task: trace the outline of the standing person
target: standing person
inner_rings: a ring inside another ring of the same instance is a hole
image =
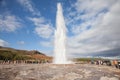
[[[97,59],[96,64],[97,65],[99,65],[99,61]]]
[[[91,60],[91,64],[94,64],[94,60]]]
[[[101,59],[100,64],[103,65],[103,61]]]
[[[118,68],[118,61],[116,59],[114,62],[116,68]]]

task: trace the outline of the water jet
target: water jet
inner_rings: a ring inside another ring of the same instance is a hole
[[[54,43],[54,58],[53,63],[56,64],[68,64],[67,58],[66,55],[66,36],[67,30],[65,24],[63,13],[62,7],[60,2],[59,4],[58,2],[57,7],[56,22],[55,38]]]

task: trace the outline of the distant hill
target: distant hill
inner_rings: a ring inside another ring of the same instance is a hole
[[[7,47],[4,47],[0,46],[0,60],[32,60],[30,59],[34,60],[32,59],[37,60],[44,60],[42,59],[46,60],[50,60],[53,58],[51,57],[46,55],[36,50],[30,50],[32,51],[25,50],[21,50]]]

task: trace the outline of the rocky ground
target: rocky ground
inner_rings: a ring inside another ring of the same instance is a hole
[[[85,64],[71,64],[63,65],[47,64],[17,64],[11,65],[13,64],[7,65],[2,65],[1,63],[0,68],[0,80],[120,80],[120,69],[113,68],[113,67],[97,65]]]

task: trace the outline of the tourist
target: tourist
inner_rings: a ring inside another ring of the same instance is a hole
[[[114,60],[115,67],[118,68],[118,61],[116,60]]]

